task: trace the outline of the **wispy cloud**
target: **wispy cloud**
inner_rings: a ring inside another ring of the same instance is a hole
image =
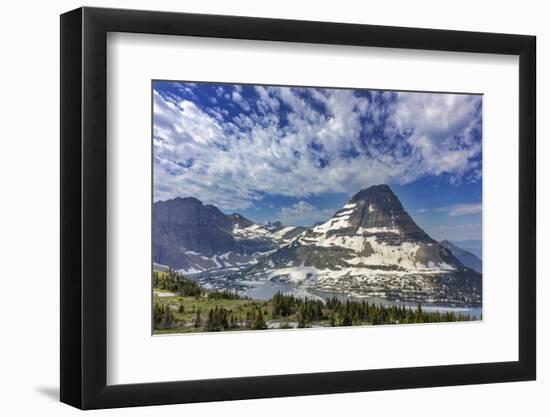
[[[438,208],[437,211],[444,212],[453,217],[477,214],[482,212],[482,203],[469,203],[467,204],[455,204],[455,205]]]
[[[417,211],[415,212],[420,214],[428,212],[429,210],[425,208],[420,208],[422,209],[415,210]]]
[[[281,207],[278,218],[281,221],[285,224],[292,225],[299,225],[303,224],[312,225],[317,222],[326,220],[332,216],[335,213],[336,209],[320,209],[305,201],[300,201],[297,203],[288,207]]]
[[[157,84],[154,93],[154,197],[156,201],[181,196],[194,196],[205,202],[229,209],[242,209],[251,207],[267,193],[300,199],[329,192],[350,194],[370,185],[382,183],[410,183],[421,177],[446,174],[453,183],[478,179],[481,166],[481,100],[479,96],[346,90],[189,84],[179,83],[176,89]]]

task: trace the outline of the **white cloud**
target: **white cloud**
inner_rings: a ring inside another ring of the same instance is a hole
[[[428,212],[428,209],[424,208],[423,208],[416,210],[417,211],[415,212],[420,214]]]
[[[437,210],[441,212],[446,212],[450,216],[454,217],[468,215],[477,214],[482,212],[482,203],[470,203],[468,204],[457,204],[450,206],[438,208]]]
[[[261,86],[257,86],[254,88],[259,97],[260,97],[257,103],[259,110],[264,114],[270,111],[278,111],[280,107],[280,103],[278,99],[271,94],[267,88]]]
[[[283,224],[292,225],[299,225],[301,224],[312,225],[317,222],[327,220],[335,213],[336,209],[320,209],[305,201],[299,201],[299,202],[289,207],[283,207],[280,209],[278,218]]]
[[[243,110],[247,111],[247,112],[251,110],[251,108],[247,101],[245,101],[240,93],[241,90],[242,92],[242,87],[236,86],[240,88],[233,91],[232,96],[231,96],[233,101],[243,108]]]
[[[481,154],[481,141],[477,140],[475,133],[481,129],[481,97],[476,95],[444,94],[432,94],[403,92],[398,94],[397,105],[391,119],[399,133],[410,135],[407,142],[418,152],[420,168],[429,174],[437,175],[445,172],[453,174],[456,181],[473,168],[479,168],[474,159]]]
[[[480,122],[475,111],[480,102],[478,97],[404,93],[397,96],[387,93],[372,93],[383,102],[360,97],[350,90],[326,89],[299,89],[280,87],[254,87],[255,99],[245,98],[244,91],[225,86],[216,88],[218,104],[206,109],[185,98],[154,92],[154,157],[155,201],[181,196],[193,196],[222,208],[239,209],[251,207],[266,193],[301,198],[328,192],[353,193],[370,185],[389,182],[407,183],[426,175],[451,174],[454,181],[458,181],[472,169],[473,160],[481,151],[481,145],[472,135]],[[233,101],[239,112],[232,120],[221,104],[222,98]],[[375,126],[384,127],[384,137],[374,131]],[[345,156],[348,152],[355,152],[353,159]]]

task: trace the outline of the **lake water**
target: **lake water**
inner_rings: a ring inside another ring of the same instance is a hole
[[[254,299],[267,300],[273,297],[276,293],[280,291],[284,293],[292,293],[296,288],[292,285],[288,283],[267,281],[259,283],[255,282],[250,282],[253,286],[248,289],[242,293],[244,295]]]
[[[306,297],[320,299],[326,299],[335,296],[343,300],[351,298],[343,293],[332,293],[302,288],[286,282],[278,282],[268,281],[266,282],[244,282],[251,287],[240,293],[253,299],[267,300],[273,297],[279,291],[285,294],[292,294],[299,297]],[[457,314],[467,314],[477,319],[481,319],[482,307],[457,307],[436,305],[432,303],[420,303],[420,304],[425,311],[435,311],[444,312],[451,311]],[[416,308],[419,302],[399,301],[391,300],[381,297],[376,297],[363,297],[359,299],[378,305],[380,304],[385,306],[394,305]]]

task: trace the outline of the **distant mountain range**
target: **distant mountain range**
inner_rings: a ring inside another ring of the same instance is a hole
[[[452,244],[456,246],[473,254],[481,260],[482,258],[482,242],[481,240],[469,239],[470,240],[455,241],[451,241]]]
[[[153,246],[154,262],[180,270],[185,273],[217,273],[216,286],[238,282],[262,281],[285,282],[315,291],[343,293],[354,296],[369,296],[378,295],[407,300],[423,300],[462,304],[477,304],[481,302],[481,270],[467,251],[463,251],[446,241],[440,243],[433,239],[413,221],[389,186],[379,185],[362,190],[355,195],[327,221],[311,228],[284,226],[278,222],[261,226],[237,214],[226,215],[214,206],[203,204],[195,198],[180,198],[155,203],[153,209]]]
[[[439,243],[444,247],[447,248],[452,254],[460,260],[463,265],[476,271],[480,273],[482,272],[482,263],[481,259],[474,254],[469,251],[459,247],[447,240],[444,240]]]

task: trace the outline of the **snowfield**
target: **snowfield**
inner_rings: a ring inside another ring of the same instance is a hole
[[[313,228],[313,233],[326,233],[331,230],[336,230],[346,228],[350,226],[349,221],[349,215],[345,216],[336,216],[332,218],[326,222],[320,225]]]
[[[427,272],[437,272],[454,271],[453,267],[444,262],[437,264],[431,262],[427,265],[418,262],[416,256],[421,245],[408,242],[404,242],[399,245],[391,245],[384,242],[380,242],[376,235],[381,233],[400,234],[399,230],[395,228],[380,227],[374,228],[365,228],[359,227],[355,235],[341,235],[328,233],[344,227],[348,227],[344,217],[336,217],[321,225],[314,228],[310,234],[297,237],[297,241],[304,246],[316,246],[329,248],[334,246],[352,250],[357,255],[352,259],[345,259],[347,263],[354,266],[397,266],[402,269],[410,271]]]
[[[282,240],[285,235],[295,229],[295,227],[293,226],[286,226],[279,230],[270,233],[269,236],[270,237],[277,240]]]
[[[289,240],[284,238],[285,235],[290,232],[296,228],[295,226],[285,226],[280,229],[276,230],[272,230],[262,226],[255,224],[245,228],[241,228],[237,223],[233,229],[233,235],[238,239],[249,239],[254,240],[256,239],[272,241],[276,243],[282,243],[289,242]]]
[[[222,270],[230,270],[234,267],[239,267],[257,264],[259,257],[264,257],[275,251],[280,247],[293,241],[284,237],[289,233],[293,231],[297,227],[293,226],[286,226],[274,230],[255,224],[244,228],[235,223],[232,233],[237,240],[249,240],[264,243],[265,250],[245,254],[229,251],[222,254],[217,254],[209,257],[191,250],[184,248],[180,248],[181,252],[185,257],[190,265],[186,268],[181,268],[177,271],[182,274],[197,274],[209,271]],[[160,265],[158,269],[162,269]]]

